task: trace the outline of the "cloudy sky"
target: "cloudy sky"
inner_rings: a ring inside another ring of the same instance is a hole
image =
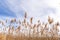
[[[28,19],[30,17],[34,17],[36,19],[41,19],[43,21],[47,20],[48,15],[49,16],[53,18],[54,18],[55,21],[59,20],[58,21],[60,20],[60,0],[0,0],[0,19],[13,18],[23,18],[25,12],[27,12],[28,16]]]

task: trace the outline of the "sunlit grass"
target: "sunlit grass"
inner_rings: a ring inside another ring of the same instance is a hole
[[[60,26],[59,22],[54,23],[54,22],[53,18],[52,18],[48,16],[48,20],[46,21],[49,21],[45,23],[40,21],[39,19],[37,22],[38,23],[33,24],[33,20],[34,22],[33,17],[30,18],[28,23],[27,18],[27,13],[25,13],[24,18],[24,20],[23,21],[19,20],[17,22],[17,18],[16,20],[15,18],[10,20],[11,21],[7,20],[3,21],[0,20],[0,25],[4,26],[3,27],[3,29],[1,26],[1,30],[3,30],[3,32],[0,32],[0,40],[59,40],[60,34],[57,33],[60,32],[60,30],[57,28],[60,27]],[[16,24],[20,24],[18,25],[17,25],[15,29],[15,26],[16,25],[11,25],[16,23]],[[5,24],[9,22],[9,26],[8,23],[6,26]],[[8,30],[6,29],[8,28]],[[8,24],[8,27],[7,26]],[[51,28],[50,29],[50,27],[51,27]],[[6,31],[6,32],[5,33],[5,31]]]

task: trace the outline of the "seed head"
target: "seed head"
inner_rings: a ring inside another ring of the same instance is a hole
[[[30,23],[32,24],[33,17],[30,18]]]
[[[59,26],[60,25],[58,21],[56,24],[56,26]]]
[[[27,18],[27,14],[26,11],[24,17]]]
[[[53,23],[53,19],[51,19],[48,15],[48,20],[49,24]]]
[[[16,19],[15,18],[11,20],[11,23],[16,22]]]
[[[34,24],[33,28],[37,27],[36,26],[36,24]]]

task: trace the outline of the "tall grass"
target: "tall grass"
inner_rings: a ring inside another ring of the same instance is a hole
[[[53,18],[50,17],[50,16],[48,16],[48,20],[47,20],[48,22],[45,23],[40,21],[40,20],[37,21],[38,22],[33,24],[33,21],[35,21],[33,20],[33,17],[30,18],[29,22],[27,21],[27,13],[25,11],[24,20],[22,21],[21,20],[18,20],[14,18],[14,19],[11,19],[10,21],[9,20],[2,21],[0,20],[0,25],[4,26],[4,28],[2,29],[2,27],[1,27],[1,31],[3,30],[3,32],[0,32],[0,40],[60,40],[59,38],[58,32],[60,32],[60,30],[57,28],[60,27],[60,25],[59,22],[53,23],[54,21]],[[4,31],[6,31],[6,33],[4,33]],[[8,25],[8,28],[7,28],[7,25]],[[51,29],[50,27],[52,27]],[[9,24],[6,23],[9,23]],[[7,24],[7,25],[6,24]],[[14,25],[13,24],[14,24]],[[15,25],[16,24],[16,25]],[[15,28],[16,27],[16,28]],[[4,30],[5,29],[5,30]]]

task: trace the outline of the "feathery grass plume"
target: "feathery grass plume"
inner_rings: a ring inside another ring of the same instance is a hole
[[[5,22],[6,22],[7,24],[8,20],[7,18]]]
[[[15,18],[10,21],[11,23],[16,22],[16,19]]]
[[[46,22],[44,29],[48,30],[47,26],[48,24]]]
[[[18,26],[17,30],[18,28],[18,32],[19,30],[20,32],[21,26]]]
[[[38,22],[37,26],[38,28],[41,24],[39,19]]]
[[[40,23],[40,20],[38,20],[38,23]]]
[[[47,23],[46,22],[45,27],[47,27]]]
[[[56,24],[56,26],[59,26],[60,25],[58,21]]]
[[[3,26],[5,26],[4,22],[3,21],[1,22]]]
[[[27,24],[26,19],[24,19],[23,26],[25,26],[27,29]]]
[[[30,18],[30,23],[32,24],[33,17]]]
[[[11,29],[12,29],[13,32],[14,30],[14,26],[13,25]]]
[[[58,31],[59,22],[58,24],[58,21],[55,25],[55,30]]]
[[[37,27],[41,26],[39,25],[41,24],[37,24]]]
[[[13,19],[12,18],[11,23],[13,23]]]
[[[33,29],[36,27],[36,24],[34,24]]]
[[[23,22],[25,27],[28,27],[26,25],[27,21],[26,23],[27,13],[25,11],[24,20]]]
[[[60,24],[59,23],[58,21],[56,24],[56,31],[60,32],[59,31],[59,29],[58,28]]]
[[[53,23],[53,19],[48,16],[48,20],[49,24]]]
[[[20,30],[21,28],[21,26],[18,26],[16,30],[17,34]]]
[[[27,18],[27,12],[25,12],[24,18]]]

